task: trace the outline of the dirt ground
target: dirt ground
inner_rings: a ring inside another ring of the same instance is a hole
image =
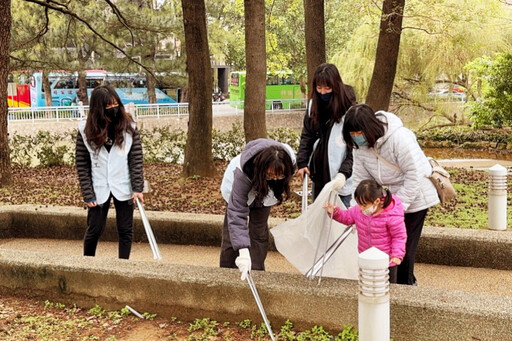
[[[45,302],[27,297],[18,297],[2,296],[0,300],[0,340],[5,341],[42,340],[67,340],[71,341],[94,340],[122,341],[197,340],[227,340],[238,341],[251,339],[251,327],[244,328],[234,323],[228,324],[207,319],[199,319],[195,321],[181,321],[177,319],[167,320],[151,316],[137,317],[132,314],[124,315],[122,311],[108,312],[94,308],[88,311],[78,307],[70,307],[61,305],[57,302]],[[260,340],[270,339],[269,337]]]

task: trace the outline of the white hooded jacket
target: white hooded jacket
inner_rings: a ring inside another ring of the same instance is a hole
[[[406,213],[412,213],[426,209],[439,203],[438,195],[435,187],[428,177],[432,172],[432,168],[420,147],[413,132],[405,127],[399,117],[390,112],[379,111],[374,114],[379,120],[388,124],[384,135],[376,141],[374,148],[377,153],[388,162],[399,167],[401,171],[392,168],[381,160],[366,146],[353,149],[354,162],[353,169],[354,186],[358,185],[364,179],[374,179],[380,184],[388,187],[392,193],[397,195],[402,202]]]

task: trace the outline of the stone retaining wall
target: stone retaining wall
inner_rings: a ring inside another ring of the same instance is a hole
[[[39,252],[0,250],[0,293],[31,295],[42,299],[90,307],[98,304],[104,308],[118,310],[127,305],[165,317],[179,316],[185,319],[207,316],[216,320],[237,321],[241,318],[262,321],[248,285],[240,279],[237,270],[153,262],[55,255]],[[391,335],[396,341],[425,340],[509,340],[512,333],[512,298],[482,295],[458,291],[396,285],[390,285]],[[288,318],[300,329],[320,325],[332,330],[342,330],[342,323],[357,326],[358,302],[358,281],[324,278],[320,287],[315,281],[308,281],[301,275],[254,271],[253,276],[268,317],[278,327]],[[466,230],[426,227],[418,251],[418,261],[438,264],[505,268],[509,269],[512,255],[512,236],[510,231]],[[82,239],[85,224],[86,211],[77,207],[0,206],[0,238],[39,238]],[[159,243],[171,243],[209,245],[220,245],[220,235],[223,217],[216,215],[177,214],[168,212],[147,212]],[[103,240],[117,240],[113,218],[110,216]],[[143,240],[144,234],[140,218],[137,214],[135,230],[136,240]],[[274,226],[282,220],[272,219],[269,225]]]
[[[150,312],[166,318],[175,316],[190,320],[200,317],[207,316],[215,320],[236,322],[246,318],[261,323],[261,318],[248,285],[239,279],[238,270],[179,265],[164,263],[93,258],[74,256],[63,257],[48,253],[5,250],[0,250],[0,294],[23,294],[68,305],[77,304],[83,307],[92,307],[97,304],[108,310],[119,310],[127,305],[134,307],[139,311]],[[509,340],[512,333],[512,299],[446,290],[396,285],[391,285],[390,292],[391,335],[395,341],[432,340]],[[253,277],[269,319],[275,327],[282,325],[289,318],[299,330],[321,325],[328,330],[342,330],[343,324],[358,325],[358,281],[324,278],[321,285],[295,274],[254,272]]]
[[[416,262],[454,266],[466,266],[508,270],[512,270],[512,262],[506,261],[512,258],[512,231],[500,231],[431,227],[425,227],[418,248],[416,258]],[[37,238],[81,240],[86,226],[86,210],[73,207],[51,207],[27,205],[17,206],[0,206],[0,238]],[[164,212],[154,212],[148,211],[147,214],[158,243],[187,245],[191,244],[207,246],[220,246],[223,216],[217,215]],[[118,241],[117,231],[115,227],[115,215],[114,210],[110,210],[106,229],[101,240]],[[136,211],[134,225],[134,242],[147,242],[143,226],[138,211]],[[269,226],[273,227],[284,220],[270,217]],[[273,240],[270,234],[270,250],[276,250]]]

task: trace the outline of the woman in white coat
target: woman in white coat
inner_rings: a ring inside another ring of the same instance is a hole
[[[389,188],[392,193],[398,196],[403,203],[407,233],[406,254],[398,268],[397,283],[401,284],[416,285],[416,279],[414,275],[414,265],[416,250],[428,209],[440,202],[435,187],[428,177],[431,173],[432,169],[426,157],[417,142],[416,137],[412,131],[404,127],[400,118],[392,113],[382,111],[374,112],[372,108],[365,104],[359,104],[353,106],[347,111],[343,128],[343,137],[348,147],[353,149],[353,175],[355,187],[364,179],[374,179],[380,184]]]

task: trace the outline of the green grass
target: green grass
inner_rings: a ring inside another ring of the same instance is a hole
[[[457,197],[456,201],[444,206],[437,205],[429,209],[425,223],[426,226],[434,226],[477,229],[488,229],[488,185],[487,172],[468,169],[449,169],[451,176],[452,183],[457,192]],[[508,207],[512,202],[510,192],[512,185],[512,180],[508,179],[509,194],[508,197]],[[509,227],[512,223],[512,213],[509,209],[507,212],[507,223]]]

